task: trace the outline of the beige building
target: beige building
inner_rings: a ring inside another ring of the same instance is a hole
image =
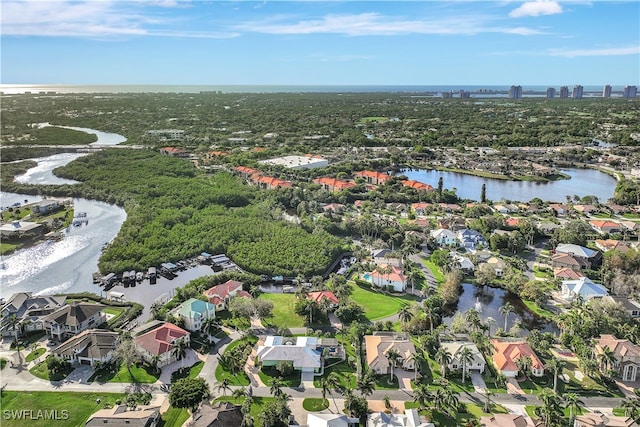
[[[382,333],[378,335],[368,335],[364,337],[365,343],[367,363],[370,369],[379,374],[389,373],[392,367],[387,355],[391,350],[395,350],[399,355],[395,367],[407,370],[414,370],[414,364],[413,355],[417,352],[413,343],[408,337],[395,334],[386,334]]]

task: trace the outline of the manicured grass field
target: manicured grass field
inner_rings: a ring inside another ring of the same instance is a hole
[[[283,294],[263,293],[259,297],[273,302],[274,305],[271,318],[263,319],[263,324],[272,326],[289,328],[296,327],[304,327],[304,320],[295,313],[296,296],[292,294]]]
[[[109,322],[112,322],[116,320],[123,313],[125,309],[124,308],[116,307],[105,307],[103,310],[105,313],[114,316],[109,319]]]
[[[283,387],[296,387],[300,386],[301,380],[301,371],[294,371],[289,375],[285,377],[282,377],[281,373],[274,368],[276,367],[263,367],[258,373],[261,380],[265,385],[270,386],[274,378],[281,378],[283,382]]]
[[[36,359],[47,351],[46,350],[45,348],[38,348],[30,353],[26,356],[25,360],[27,363],[32,361]]]
[[[229,378],[229,385],[236,386],[247,386],[251,383],[244,370],[234,374],[224,369],[222,365],[219,363],[216,369],[215,374],[216,381],[221,382],[225,378]],[[229,352],[235,347],[241,344],[243,341],[233,341],[227,346],[225,350],[225,354]]]
[[[29,370],[30,373],[38,378],[50,381],[59,381],[65,378],[73,371],[72,367],[67,370],[52,374],[47,367],[46,360],[38,364]]]
[[[487,416],[492,414],[482,412],[484,411],[482,405],[466,403],[464,404],[465,412],[457,412],[455,418],[450,418],[430,409],[420,411],[420,414],[426,416],[427,420],[434,422],[435,425],[440,426],[464,426],[471,420],[479,420],[481,416]],[[499,405],[493,404],[491,406],[491,411],[493,414],[500,413],[508,413],[507,409]],[[414,402],[409,401],[405,403],[405,409],[417,408],[419,406]]]
[[[49,427],[53,425],[66,426],[83,426],[91,414],[98,410],[103,408],[105,404],[113,405],[117,399],[124,399],[124,394],[102,393],[45,392],[3,391],[0,401],[3,411],[3,425],[15,427]],[[48,411],[49,419],[41,412],[42,418],[37,417],[39,411]],[[17,419],[21,413],[23,419]],[[5,417],[10,415],[10,421]],[[96,403],[98,398],[101,403]],[[31,411],[30,413],[23,411]]]
[[[364,309],[365,315],[369,320],[374,321],[396,314],[404,306],[415,300],[415,297],[409,296],[397,296],[387,295],[360,287],[351,281],[353,292],[351,298],[357,303],[361,305]]]
[[[250,410],[250,414],[253,418],[255,423],[255,427],[263,427],[263,408],[266,403],[275,399],[272,397],[253,397],[253,401]],[[241,405],[244,400],[243,398],[238,399],[230,396],[219,397],[214,400],[215,402],[220,401],[231,402],[237,405]]]
[[[303,400],[302,406],[305,410],[309,412],[317,412],[328,408],[329,404],[328,399],[314,398],[307,398]]]
[[[189,417],[189,413],[187,409],[181,408],[169,407],[169,409],[162,415],[160,425],[164,427],[181,427]]]
[[[99,370],[89,378],[89,381],[96,381],[100,383],[110,382],[115,383],[152,383],[156,382],[159,376],[154,373],[152,368],[146,366],[142,367],[132,366],[130,369],[131,373],[123,364],[116,373],[106,369]]]
[[[437,283],[440,284],[444,283],[445,279],[444,275],[441,271],[439,267],[434,264],[433,262],[428,259],[423,258],[422,261],[423,265],[427,267],[432,273]]]

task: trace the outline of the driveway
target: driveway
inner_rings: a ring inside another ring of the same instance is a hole
[[[485,393],[487,388],[482,376],[479,372],[471,371],[469,371],[471,380],[475,390],[478,393]]]
[[[507,385],[507,393],[509,394],[520,395],[524,395],[525,393],[521,388],[519,385],[518,381],[514,378],[509,378],[508,377],[506,387]]]

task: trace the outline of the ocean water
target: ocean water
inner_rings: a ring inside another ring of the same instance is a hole
[[[34,94],[55,92],[59,94],[78,93],[190,93],[211,92],[234,93],[302,93],[306,92],[327,93],[361,93],[372,92],[437,93],[453,91],[455,96],[460,90],[471,92],[474,97],[499,93],[506,96],[510,85],[371,85],[90,85],[20,84],[0,84],[0,92],[7,95],[30,93]],[[540,93],[546,91],[548,86],[523,86],[523,97],[530,96],[535,92]],[[602,93],[602,86],[584,86],[584,92]],[[622,86],[612,88],[613,92],[622,91]],[[549,85],[558,89],[562,85]],[[574,84],[566,85],[572,88]]]

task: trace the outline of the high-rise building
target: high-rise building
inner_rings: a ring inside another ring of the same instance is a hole
[[[625,86],[623,90],[623,98],[635,98],[637,95],[637,87],[635,86],[631,86],[627,85],[629,86]]]
[[[569,94],[569,91],[567,86],[561,86],[560,88],[560,92],[559,96],[561,99],[565,99],[568,98]]]
[[[516,86],[512,85],[509,90],[509,98],[514,99],[521,99],[522,97],[522,88],[520,85]]]
[[[555,97],[556,92],[555,88],[551,87],[548,87],[546,91],[546,98],[549,99],[554,99]]]
[[[459,92],[460,98],[470,98],[471,96],[471,92],[461,89]]]
[[[603,86],[602,97],[607,98],[611,97],[612,88],[611,85],[606,85],[604,87]]]
[[[579,85],[574,85],[572,93],[572,98],[575,99],[582,99],[583,93],[583,86]]]

